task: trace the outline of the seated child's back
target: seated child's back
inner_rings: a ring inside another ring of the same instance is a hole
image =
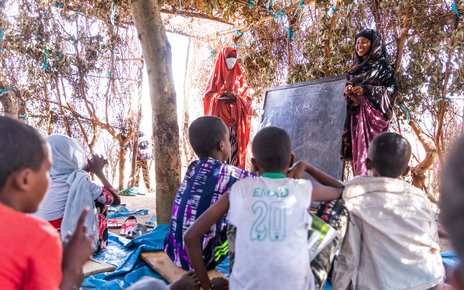
[[[204,289],[219,288],[217,280],[209,281],[204,265],[199,261],[199,236],[227,212],[227,220],[237,228],[235,243],[235,261],[230,278],[230,289],[248,289],[303,290],[314,289],[314,281],[310,266],[310,259],[307,244],[308,233],[312,220],[308,212],[312,198],[319,200],[329,200],[339,198],[343,189],[327,186],[308,180],[285,178],[292,161],[291,142],[289,136],[284,130],[274,127],[266,127],[259,131],[252,142],[253,164],[261,176],[238,181],[220,200],[204,213],[186,234],[187,248],[195,271]]]
[[[346,183],[343,198],[350,215],[350,221],[340,254],[337,258],[332,282],[335,289],[346,289],[350,284],[356,289],[429,289],[441,283],[443,275],[436,224],[425,193],[419,189],[398,178],[407,171],[411,152],[410,143],[403,137],[394,133],[383,133],[375,138],[370,145],[368,157],[366,164],[373,176],[357,177]]]
[[[196,119],[189,128],[189,138],[192,148],[200,159],[191,163],[175,197],[172,211],[171,226],[165,241],[165,251],[174,263],[186,270],[190,269],[190,264],[184,243],[184,234],[193,222],[225,193],[238,180],[253,175],[247,171],[224,163],[229,158],[231,145],[230,146],[228,129],[220,118],[212,116],[206,116]],[[203,256],[208,269],[212,269],[226,257],[228,248],[225,219],[222,219],[203,236],[202,243]]]

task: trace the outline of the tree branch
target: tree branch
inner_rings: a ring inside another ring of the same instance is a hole
[[[330,72],[329,66],[330,58],[330,54],[331,50],[330,47],[331,35],[336,23],[337,13],[336,11],[341,8],[341,1],[339,0],[335,0],[334,7],[335,7],[335,11],[334,11],[330,21],[329,29],[326,36],[325,43],[325,56],[326,60],[325,63],[324,76],[329,76]]]
[[[444,77],[442,90],[440,98],[438,114],[438,120],[436,130],[435,139],[435,143],[437,147],[438,156],[439,158],[440,164],[444,164],[443,151],[442,145],[443,145],[442,137],[443,133],[443,126],[445,114],[448,106],[447,100],[443,99],[447,93],[447,87],[449,79],[451,63],[452,58],[452,54],[454,47],[458,25],[453,28],[451,35],[448,46],[447,61],[445,67]]]
[[[426,157],[416,166],[411,170],[412,176],[413,177],[412,184],[417,187],[422,189],[428,193],[427,187],[425,183],[426,176],[425,175],[426,171],[434,164],[435,158],[437,151],[436,147],[432,139],[422,132],[419,127],[415,121],[411,120],[410,123],[412,130],[418,138],[423,147],[426,152]],[[437,198],[428,194],[429,199],[434,203],[438,203]]]
[[[401,69],[401,64],[404,52],[404,47],[406,42],[408,38],[409,22],[410,12],[410,8],[411,0],[405,0],[404,3],[404,10],[402,18],[402,28],[401,33],[398,40],[397,49],[396,59],[394,68],[395,70],[395,74],[399,73]]]

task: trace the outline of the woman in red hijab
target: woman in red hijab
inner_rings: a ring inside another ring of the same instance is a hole
[[[204,105],[204,114],[217,116],[221,118],[228,127],[230,131],[231,155],[228,163],[232,165],[244,168],[246,160],[246,149],[248,144],[250,131],[251,107],[251,97],[249,96],[247,83],[237,62],[237,54],[235,49],[231,47],[225,47],[219,54],[212,74],[209,81],[208,86],[203,99]]]

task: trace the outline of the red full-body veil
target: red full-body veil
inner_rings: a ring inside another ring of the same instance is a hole
[[[229,70],[226,65],[226,57],[237,50],[231,47],[225,47],[219,54],[213,71],[210,78],[203,100],[204,106],[204,114],[217,116],[221,118],[228,127],[237,126],[238,162],[237,166],[244,168],[246,160],[246,149],[248,144],[250,131],[251,107],[251,98],[248,92],[248,85],[238,63],[235,64],[234,68]],[[230,102],[220,98],[225,92],[231,92],[237,96],[236,101]]]

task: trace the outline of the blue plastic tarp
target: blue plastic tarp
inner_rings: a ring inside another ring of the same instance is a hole
[[[141,236],[131,241],[119,237],[113,234],[109,234],[109,240],[107,250],[93,257],[95,259],[118,267],[114,272],[97,274],[87,277],[82,285],[83,289],[100,289],[117,290],[125,288],[131,285],[137,281],[142,277],[147,276],[163,279],[160,275],[152,270],[140,257],[140,253],[144,252],[162,250],[164,243],[164,239],[169,229],[169,225],[160,225],[149,233]]]
[[[96,260],[111,264],[117,267],[114,272],[91,275],[84,280],[81,288],[86,289],[119,290],[130,286],[145,276],[155,277],[161,279],[166,282],[161,276],[150,268],[140,257],[140,253],[159,250],[163,250],[164,246],[164,240],[169,229],[169,225],[159,225],[151,232],[136,238],[131,241],[110,233],[107,250],[93,257]],[[229,274],[228,269],[229,260],[227,259],[215,268],[227,276]]]

